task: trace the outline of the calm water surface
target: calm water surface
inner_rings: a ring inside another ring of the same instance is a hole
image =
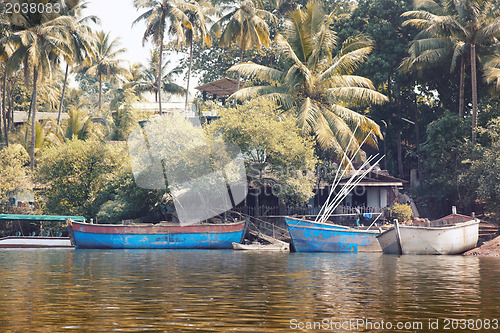
[[[314,331],[356,332],[365,331],[394,332],[468,332],[472,329],[460,329],[459,319],[475,319],[474,325],[485,324],[484,320],[500,319],[500,259],[453,256],[393,256],[378,254],[284,253],[250,253],[230,251],[96,250],[0,250],[0,332],[189,332],[281,332]],[[499,331],[492,320],[488,332]],[[407,327],[396,328],[398,322]]]

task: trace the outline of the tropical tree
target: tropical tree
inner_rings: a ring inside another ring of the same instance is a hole
[[[93,131],[92,133],[93,124],[90,118],[90,116],[83,111],[74,107],[70,107],[68,111],[69,118],[67,123],[65,127],[65,133],[64,137],[70,140],[74,139],[85,140],[91,138]]]
[[[110,78],[120,76],[124,77],[128,76],[129,72],[122,64],[125,60],[115,58],[126,51],[124,48],[117,49],[119,43],[117,39],[111,40],[109,34],[99,30],[95,36],[95,46],[90,65],[83,65],[82,70],[87,74],[97,76],[99,85],[98,92],[98,110],[101,111],[102,97],[102,87],[103,77],[111,79]]]
[[[90,60],[93,50],[93,45],[92,41],[93,33],[91,29],[86,23],[90,21],[97,23],[99,19],[95,16],[90,16],[82,17],[81,11],[86,8],[87,2],[83,0],[74,0],[66,10],[65,14],[75,18],[75,25],[68,30],[66,36],[71,47],[68,54],[64,59],[66,63],[65,74],[63,83],[63,87],[60,99],[58,116],[57,121],[57,125],[61,125],[61,116],[64,104],[64,99],[66,90],[69,66],[80,65],[85,61],[90,65]]]
[[[498,92],[500,92],[500,44],[499,47],[499,51],[486,62],[485,61],[484,68],[484,77],[488,84],[492,84],[494,85],[494,89]]]
[[[334,13],[326,16],[318,2],[309,2],[306,8],[293,11],[286,23],[284,35],[277,35],[276,40],[279,46],[281,56],[287,58],[288,68],[284,71],[252,63],[231,66],[230,71],[236,71],[264,82],[264,85],[243,88],[231,96],[239,100],[245,100],[259,96],[276,100],[285,111],[294,115],[299,126],[305,134],[314,134],[321,148],[332,151],[339,155],[345,150],[354,134],[358,143],[368,136],[367,144],[377,146],[377,136],[381,137],[380,128],[375,122],[352,108],[388,101],[385,96],[377,92],[370,80],[353,74],[372,49],[372,42],[365,37],[350,38],[343,43],[337,54],[333,56],[337,41],[336,35],[331,26]],[[358,148],[354,139],[350,146],[352,150]],[[354,128],[359,125],[359,129],[354,133]]]
[[[0,141],[2,134],[2,123],[5,139],[5,144],[8,145],[8,136],[6,104],[6,90],[7,74],[6,65],[9,58],[12,52],[11,48],[9,44],[2,41],[4,37],[8,36],[9,32],[9,27],[6,15],[4,13],[3,7],[2,9],[3,4],[0,4],[0,22],[0,63],[3,67],[2,84],[1,83],[2,91],[0,102]]]
[[[240,51],[240,62],[243,63],[243,52],[251,48],[255,47],[260,50],[263,46],[267,48],[271,43],[269,27],[265,20],[273,22],[277,21],[275,16],[269,12],[259,8],[263,4],[258,0],[244,0],[237,4],[232,6],[232,10],[221,18],[212,28],[215,30],[223,28],[219,43],[223,47],[227,48],[234,44],[239,45]],[[237,88],[239,91],[240,85],[240,74],[238,71],[238,83]]]
[[[257,100],[248,102],[235,108],[227,108],[221,107],[218,113],[219,118],[210,123],[205,129],[208,137],[221,138],[226,142],[235,145],[240,148],[246,159],[250,184],[254,187],[260,188],[266,182],[273,186],[281,200],[288,204],[292,203],[302,205],[313,196],[313,186],[316,181],[314,175],[315,167],[317,160],[314,154],[314,145],[313,141],[300,135],[300,130],[292,117],[282,117],[275,102],[267,100]]]
[[[162,87],[162,71],[163,67],[162,62],[164,42],[165,32],[168,26],[168,35],[176,36],[179,44],[184,40],[184,33],[182,26],[190,26],[189,20],[178,6],[181,0],[134,0],[134,6],[138,9],[145,9],[146,11],[139,16],[133,23],[134,25],[142,21],[146,21],[146,30],[143,37],[143,44],[151,38],[158,49],[158,68],[157,75],[159,114],[162,115],[161,95]]]
[[[155,96],[155,102],[158,102],[159,98],[158,86],[157,82],[158,78],[157,71],[158,67],[157,66],[159,55],[157,51],[151,51],[150,57],[148,60],[148,68],[141,65],[134,65],[131,69],[132,78],[124,86],[124,88],[132,88],[138,96],[145,92],[153,93]],[[178,66],[168,71],[166,70],[171,61],[167,60],[163,65],[162,73],[163,73],[161,86],[164,92],[176,95],[181,95],[186,93],[186,89],[182,87],[174,82],[174,77],[180,74],[182,71]]]
[[[466,61],[467,53],[466,46],[463,41],[446,36],[441,36],[433,34],[427,29],[431,30],[432,25],[436,23],[431,20],[422,20],[418,23],[420,27],[426,26],[428,28],[419,32],[411,42],[408,50],[409,56],[403,59],[400,66],[401,72],[418,72],[428,68],[432,68],[439,65],[450,66],[450,72],[453,72],[456,66],[458,58],[460,59],[459,105],[458,110],[459,117],[463,117],[465,104],[464,97]],[[433,3],[433,7],[442,19],[453,14],[450,7],[441,6],[437,3]],[[401,25],[405,26],[416,25],[415,21],[411,19],[406,21]],[[415,2],[415,6],[431,5],[425,2],[421,4]],[[406,18],[412,12],[406,12],[401,15]],[[448,63],[451,59],[451,64]]]
[[[207,28],[207,21],[210,21],[209,17],[205,15],[205,13],[210,14],[214,13],[213,8],[209,2],[191,0],[190,2],[183,6],[184,12],[189,20],[190,24],[184,27],[185,31],[184,33],[187,45],[189,49],[189,63],[187,77],[185,107],[187,111],[188,103],[190,82],[193,58],[193,41],[200,41],[202,46],[211,47],[212,39]]]
[[[31,179],[31,174],[28,167],[29,161],[29,155],[24,148],[24,147],[18,144],[13,144],[0,150],[0,209],[2,208],[1,205],[17,192],[28,191],[32,190],[33,186]]]
[[[83,215],[89,218],[95,216],[103,202],[107,199],[105,189],[109,180],[109,175],[120,166],[119,157],[120,152],[114,147],[109,146],[98,140],[79,140],[75,138],[63,145],[50,147],[42,152],[36,174],[37,180],[45,185],[41,192],[47,199],[47,211],[54,214],[66,214]]]
[[[53,17],[39,13],[27,13],[17,17],[15,22],[12,26],[15,33],[5,38],[6,41],[12,43],[15,49],[7,64],[7,71],[12,72],[22,64],[24,64],[26,73],[29,68],[32,72],[32,82],[31,117],[31,148],[30,155],[31,159],[30,166],[33,171],[34,166],[35,148],[36,135],[35,124],[37,105],[37,94],[38,82],[51,77],[53,68],[59,55],[65,54],[70,47],[67,42],[65,35],[68,27],[72,26],[74,22],[71,17],[65,16]]]
[[[60,127],[50,119],[43,122],[44,123],[37,122],[35,126],[36,142],[35,140],[36,153],[40,152],[39,151],[54,145],[60,145],[65,141],[61,134]]]
[[[492,48],[497,44],[500,36],[500,7],[496,1],[492,0],[466,0],[444,1],[444,10],[437,14],[433,13],[437,8],[441,8],[435,1],[430,0],[416,2],[417,8],[428,8],[429,10],[420,9],[404,13],[404,16],[411,18],[405,23],[417,27],[423,31],[431,37],[442,38],[448,39],[454,47],[454,53],[459,54],[463,54],[465,49],[469,49],[471,72],[472,100],[472,143],[476,143],[477,131],[477,117],[478,109],[477,86],[477,61],[481,62],[481,56],[490,53]],[[440,15],[443,11],[445,15]]]

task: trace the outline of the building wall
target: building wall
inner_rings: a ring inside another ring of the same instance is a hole
[[[380,188],[380,207],[386,207],[388,204],[388,192],[387,188]]]
[[[378,207],[383,208],[387,206],[387,188],[373,187],[369,187],[371,188],[367,188],[367,207]]]
[[[367,188],[367,207],[380,207],[380,193],[379,188]]]

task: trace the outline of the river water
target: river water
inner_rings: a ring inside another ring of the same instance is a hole
[[[137,250],[80,250],[68,249],[24,250],[0,250],[0,332],[293,332],[300,331],[363,332],[469,332],[481,326],[484,332],[500,332],[500,258],[485,258],[454,256],[396,256],[377,254],[293,253],[251,253],[226,250],[213,251]]]

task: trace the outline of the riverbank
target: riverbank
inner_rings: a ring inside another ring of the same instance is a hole
[[[464,253],[465,256],[485,256],[500,257],[500,236],[498,236],[479,247],[475,248]]]

